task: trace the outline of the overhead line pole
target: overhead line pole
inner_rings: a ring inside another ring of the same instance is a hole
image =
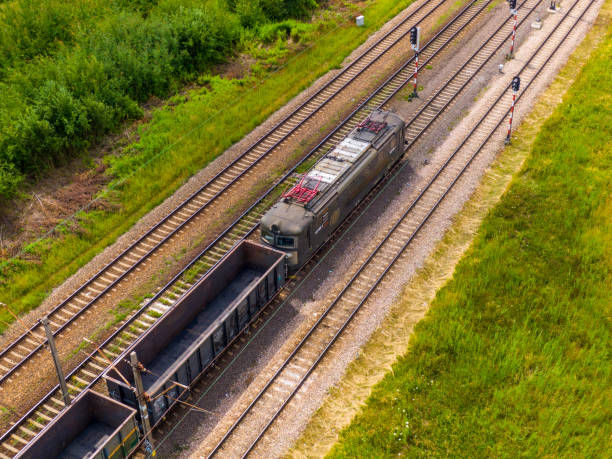
[[[44,328],[46,333],[49,346],[52,356],[56,370],[59,382],[63,397],[66,407],[70,405],[71,401],[66,382],[65,377],[58,354],[57,349],[55,345],[54,337],[52,332],[49,326],[48,317],[44,317],[40,319],[40,321]]]
[[[132,351],[130,354],[130,362],[132,369],[134,378],[137,400],[142,423],[142,427],[145,440],[145,449],[148,457],[154,457],[156,454],[154,447],[150,422],[147,405],[146,395],[144,389],[141,373],[141,365],[138,360],[136,352]]]

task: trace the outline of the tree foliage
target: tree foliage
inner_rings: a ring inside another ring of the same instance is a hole
[[[291,17],[306,17],[317,5],[314,0],[109,0],[77,0],[68,3],[60,0],[16,0],[0,5],[0,198],[11,197],[25,176],[38,176],[48,168],[60,164],[88,146],[92,140],[116,128],[124,120],[142,116],[140,105],[152,96],[166,97],[211,66],[224,60],[239,41],[243,28],[252,29]],[[269,27],[263,31],[267,35],[279,34],[288,27],[298,29],[285,23],[278,32]]]

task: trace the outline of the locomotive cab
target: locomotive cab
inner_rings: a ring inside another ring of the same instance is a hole
[[[310,227],[311,223],[314,218],[314,214],[301,207],[292,206],[283,200],[277,203],[263,216],[260,224],[261,230],[261,241],[266,244],[283,251],[287,253],[288,265],[291,270],[297,269],[303,260],[309,256],[312,249],[312,244],[310,241]]]

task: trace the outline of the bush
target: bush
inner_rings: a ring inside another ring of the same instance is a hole
[[[259,0],[262,8],[267,18],[273,21],[279,21],[289,17],[302,18],[306,17],[318,6],[315,0]]]
[[[59,0],[14,0],[9,4],[0,4],[0,197],[10,197],[26,175],[38,176],[48,168],[59,165],[88,146],[92,140],[118,127],[122,121],[143,116],[139,105],[153,96],[165,98],[187,81],[192,81],[213,65],[222,62],[240,40],[248,36],[278,45],[272,50],[275,56],[287,52],[285,39],[300,40],[312,31],[312,26],[287,18],[307,16],[317,5],[314,0],[123,0],[76,0],[70,3]],[[282,21],[276,25],[267,21]]]
[[[238,16],[242,26],[248,28],[252,28],[265,21],[265,15],[259,1],[247,0],[236,0],[234,10]]]
[[[108,7],[103,4],[101,0],[82,0],[83,5],[79,8],[69,2],[62,0],[21,0],[0,8],[0,75],[9,66],[24,60],[32,59],[41,55],[52,55],[60,46],[72,43],[75,37],[74,30],[76,25],[105,12]]]
[[[292,19],[288,19],[284,21],[276,23],[265,24],[259,28],[259,38],[266,43],[272,43],[279,39],[285,40],[285,39],[290,38],[295,42],[299,42],[313,32],[313,26],[310,24],[302,23]]]
[[[143,115],[137,103],[145,101],[151,96],[165,97],[185,81],[193,78],[208,67],[223,60],[239,37],[240,27],[235,17],[217,8],[178,8],[171,16],[152,15],[146,19],[136,12],[124,12],[103,24],[76,48],[62,50],[56,57],[40,57],[8,72],[4,84],[0,85],[0,164],[14,166],[2,169],[4,178],[15,173],[15,180],[4,179],[5,184],[0,189],[0,195],[7,197],[24,174],[39,174],[49,167],[60,164],[68,157],[87,146],[90,139],[116,128],[121,121]]]
[[[0,203],[2,197],[12,197],[16,191],[18,186],[23,182],[23,176],[15,168],[12,164],[0,161]]]
[[[232,11],[242,14],[247,11],[260,11],[269,21],[281,21],[288,18],[305,18],[318,6],[315,0],[227,0],[228,5]]]

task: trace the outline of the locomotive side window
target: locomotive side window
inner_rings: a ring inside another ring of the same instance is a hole
[[[274,245],[274,236],[272,233],[262,230],[262,237],[265,241],[271,245]]]
[[[277,245],[278,247],[289,248],[294,248],[295,246],[295,238],[291,237],[281,236],[277,236]]]

